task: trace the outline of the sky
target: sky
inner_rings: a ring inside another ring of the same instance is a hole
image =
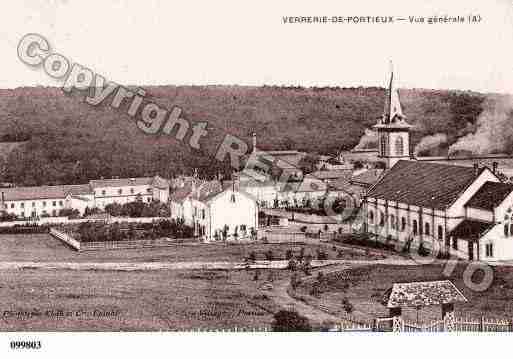
[[[52,50],[94,70],[108,79],[127,85],[278,85],[311,86],[384,86],[391,59],[394,63],[399,88],[416,88],[453,89],[513,93],[513,0],[415,0],[301,1],[297,0],[267,1],[189,0],[185,1],[71,0],[6,0],[0,17],[0,52],[3,56],[0,88],[12,88],[22,86],[59,86],[63,83],[53,80],[40,68],[32,69],[17,59],[16,46],[26,33],[39,33],[49,40]],[[479,24],[411,24],[407,21],[391,24],[283,24],[282,16],[393,16],[397,17],[445,15],[465,17],[470,14],[480,15],[482,19]]]

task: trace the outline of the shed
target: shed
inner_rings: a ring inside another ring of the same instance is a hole
[[[402,308],[418,308],[426,306],[440,305],[442,309],[442,317],[445,317],[449,313],[453,314],[454,310],[454,303],[469,301],[465,297],[451,281],[447,280],[439,280],[437,281],[414,282],[404,283],[394,283],[392,288],[386,305],[389,309],[392,316],[400,316]]]

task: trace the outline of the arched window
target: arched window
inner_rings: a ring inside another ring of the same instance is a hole
[[[406,220],[403,216],[401,219],[401,231],[404,231],[406,227]]]
[[[440,224],[438,227],[438,238],[439,240],[443,240],[443,228]]]
[[[404,144],[403,139],[402,137],[398,137],[395,142],[395,151],[396,155],[401,156],[404,154]]]
[[[429,236],[430,234],[430,227],[429,223],[426,222],[425,225],[425,232],[424,230],[425,235]]]
[[[418,234],[417,221],[415,220],[413,220],[413,235],[417,235]]]
[[[394,215],[390,215],[390,224],[392,229],[395,229],[395,217]]]
[[[382,228],[384,225],[384,216],[383,212],[380,212],[380,220],[379,224]]]
[[[373,211],[370,211],[369,214],[369,223],[372,224],[374,223],[374,215]]]
[[[387,150],[388,145],[387,136],[386,134],[382,134],[382,135],[380,138],[380,147],[381,145],[380,153],[382,156],[386,156],[388,151]]]
[[[506,223],[504,225],[504,236],[507,237],[509,236],[509,225],[510,224]]]

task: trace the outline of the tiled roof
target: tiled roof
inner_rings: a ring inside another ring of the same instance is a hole
[[[483,209],[488,210],[492,210],[503,202],[506,197],[513,191],[513,185],[505,183],[497,182],[492,182],[488,181],[478,190],[470,200],[466,202],[465,206]]]
[[[48,186],[26,187],[20,187],[6,188],[1,190],[4,194],[4,198],[6,201],[25,200],[50,199],[60,199],[64,198],[69,194],[78,196],[83,195],[92,194],[92,188],[88,185],[59,185],[57,186]]]
[[[411,307],[415,308],[425,306],[446,304],[460,302],[467,302],[467,300],[459,290],[454,285],[450,280],[441,280],[439,281],[401,283],[394,283],[392,289],[387,305],[388,308]]]
[[[183,202],[187,196],[191,194],[192,184],[193,179],[187,179],[186,181],[185,179],[183,186],[181,187],[176,188],[170,195],[170,201],[177,202]]]
[[[93,180],[89,181],[94,188],[103,187],[116,187],[131,186],[152,185],[158,188],[168,188],[170,183],[166,180],[158,176],[148,177],[124,178],[107,179]]]
[[[324,171],[318,171],[308,174],[307,177],[312,177],[323,180],[326,179],[332,179],[345,178],[350,176],[351,174],[351,170],[328,170]]]
[[[198,189],[199,193],[199,196],[197,196],[197,200],[206,202],[207,201],[214,196],[223,191],[222,184],[220,181],[216,180],[211,180],[213,181],[207,181],[201,184]]]
[[[170,181],[161,177],[157,175],[152,178],[152,183],[151,181],[152,186],[153,186],[160,189],[169,189],[170,185]]]
[[[443,209],[451,205],[461,192],[467,188],[476,178],[473,168],[469,167],[457,166],[404,160],[400,160],[389,170],[384,175],[373,188],[372,187],[367,195],[369,197],[394,201],[431,208],[439,209]]]
[[[494,225],[491,223],[473,220],[466,219],[461,222],[451,231],[450,230],[449,236],[452,236],[456,238],[471,240],[475,240],[479,238],[489,229]]]
[[[368,187],[369,187],[375,184],[379,179],[383,172],[383,170],[377,169],[370,169],[352,177],[350,181],[354,183],[362,184]]]
[[[214,196],[223,191],[223,187],[221,182],[217,180],[207,181],[193,179],[185,182],[183,187],[178,188],[172,192],[170,196],[170,200],[176,202],[183,202],[190,194],[194,199],[205,202]],[[195,181],[195,190],[193,194],[193,181]]]

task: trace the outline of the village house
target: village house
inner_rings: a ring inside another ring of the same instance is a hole
[[[58,216],[61,209],[77,209],[82,216],[87,208],[98,208],[103,209],[106,205],[114,203],[122,204],[139,200],[146,202],[157,201],[167,203],[169,196],[169,182],[160,176],[153,177],[144,177],[123,179],[109,179],[91,180],[88,184],[74,185],[41,186],[27,187],[17,187],[5,188],[1,190],[0,207],[4,212],[16,215],[21,218],[31,218],[43,216]]]
[[[233,186],[225,189],[220,181],[204,181],[194,178],[183,182],[171,195],[170,200],[171,218],[180,219],[194,228],[195,235],[206,241],[221,240],[250,239],[258,227],[258,205],[254,197],[244,191],[240,191]]]

